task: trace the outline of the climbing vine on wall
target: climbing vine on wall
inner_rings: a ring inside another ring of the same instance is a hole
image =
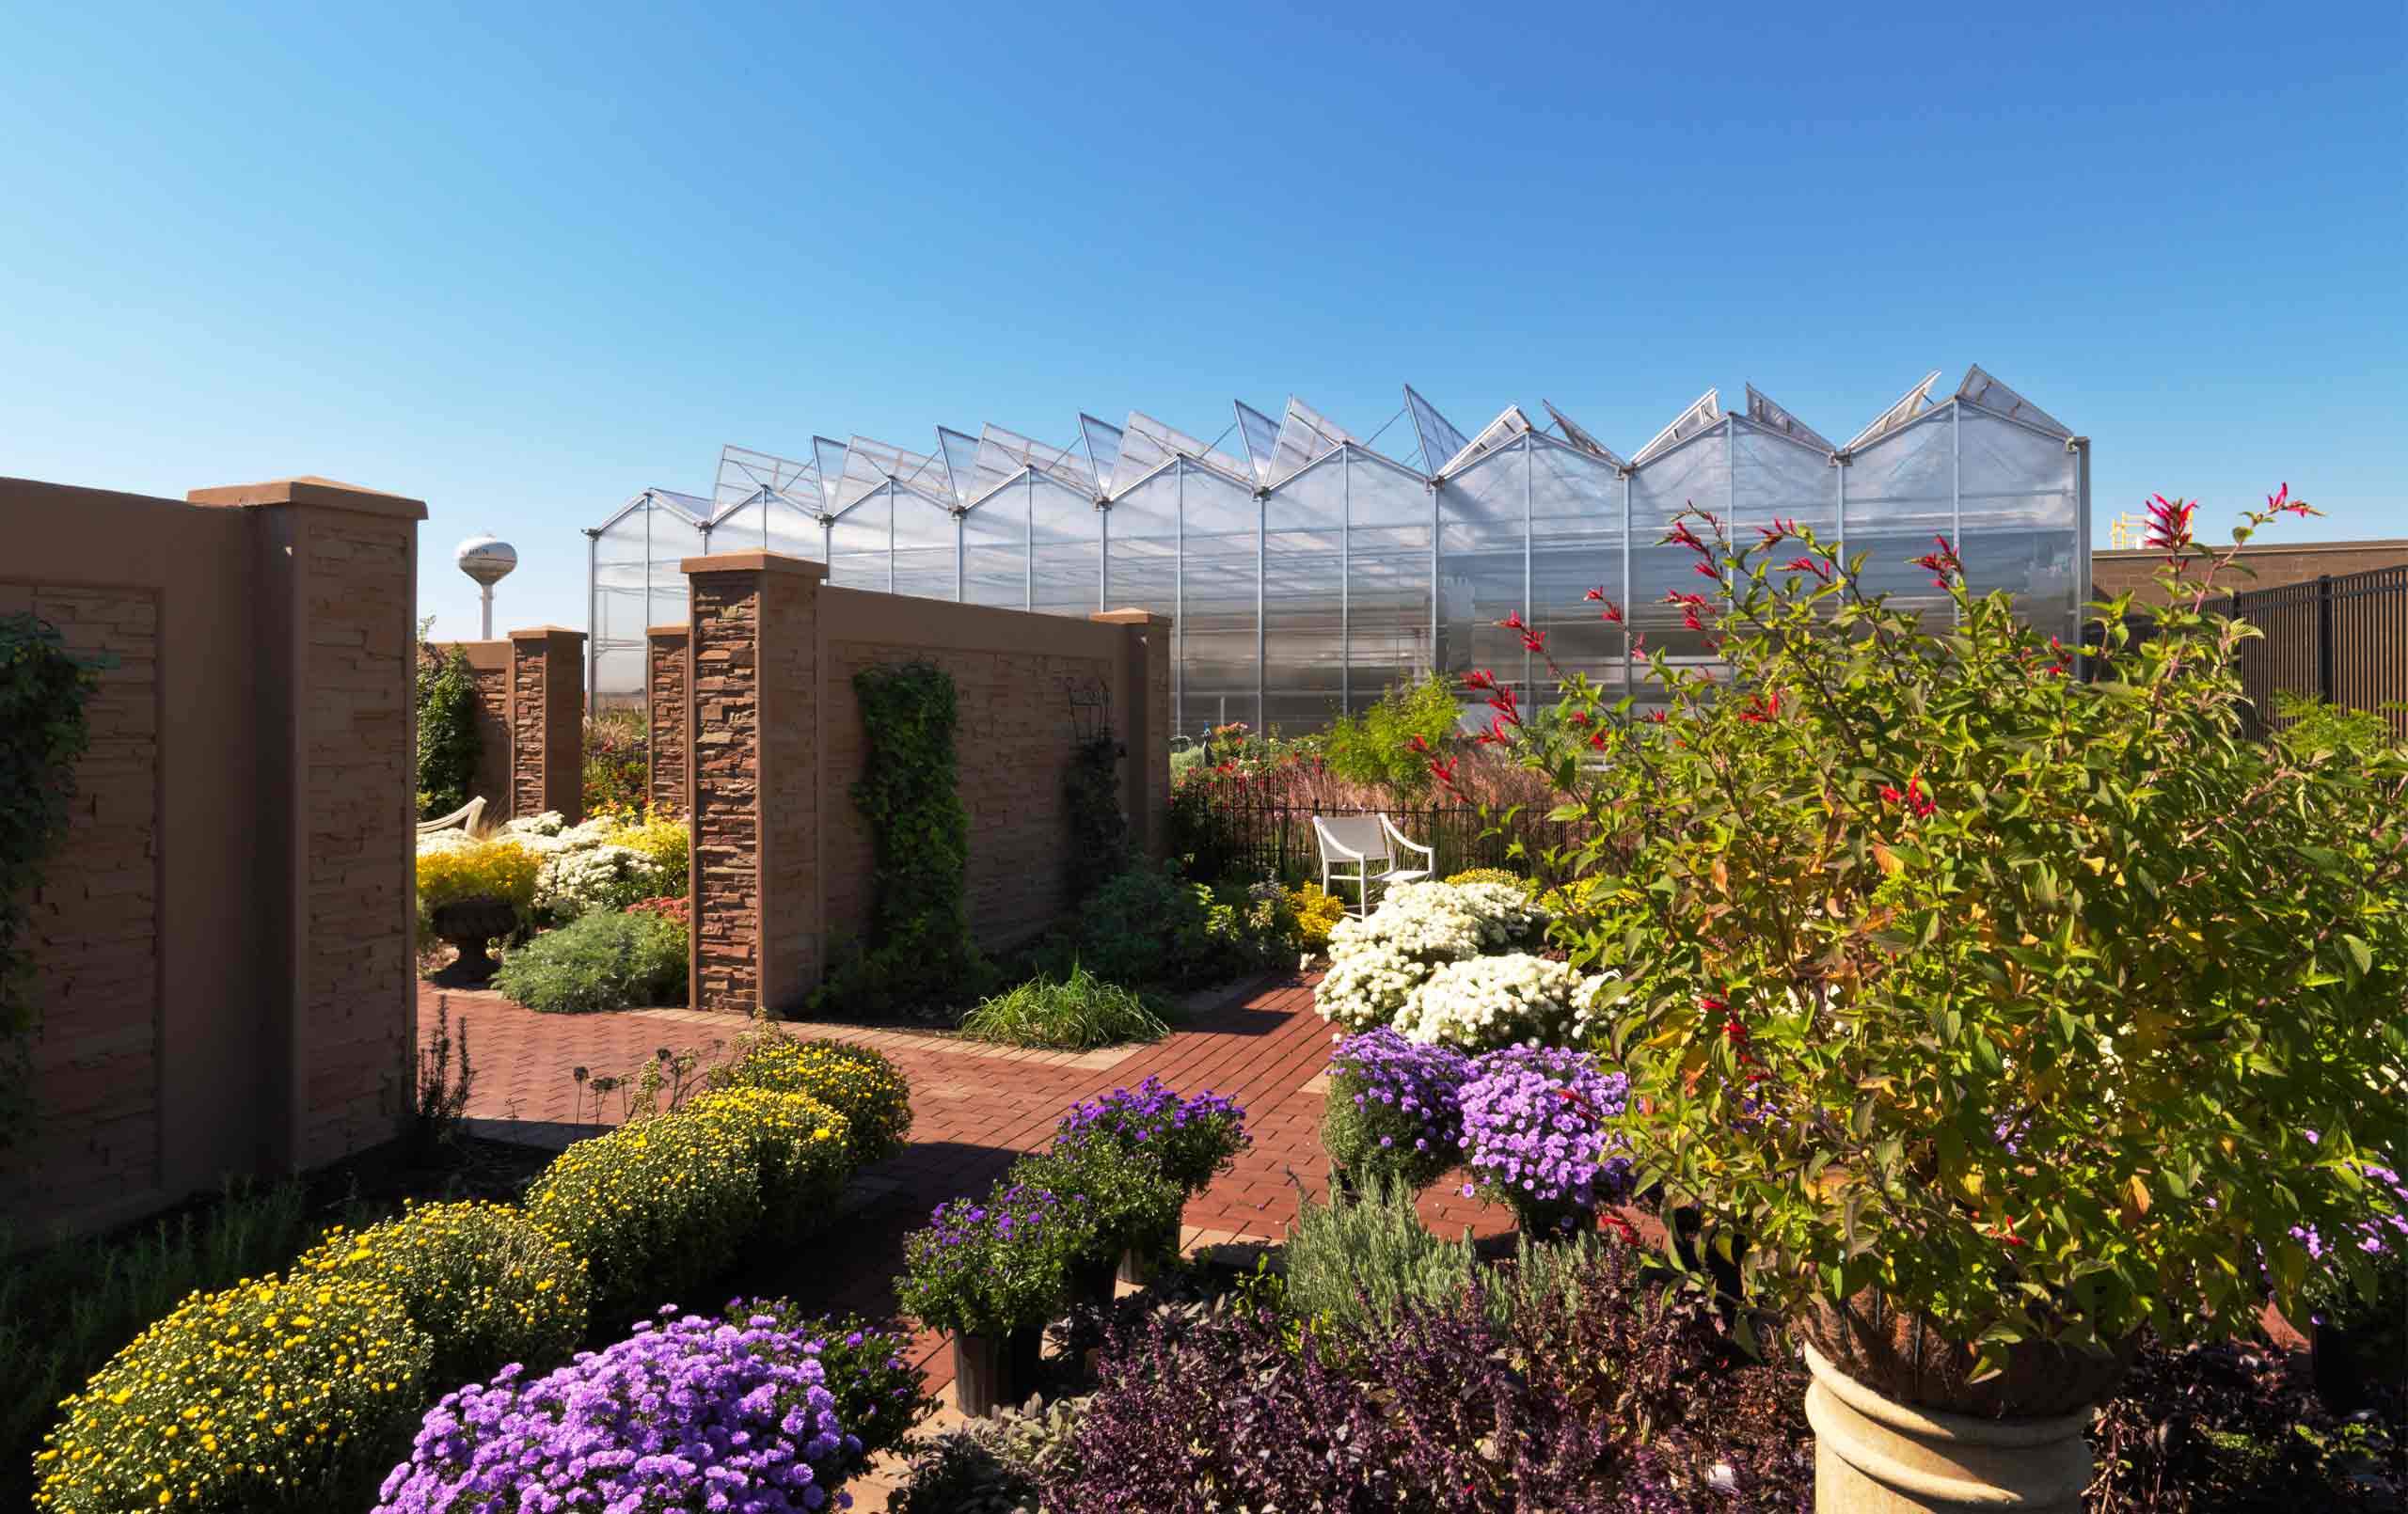
[[[464,652],[456,646],[444,653],[423,641],[422,625],[416,686],[418,727],[418,801],[421,820],[447,814],[468,802],[482,749],[474,673]]]
[[[1071,834],[1068,863],[1073,902],[1081,901],[1122,869],[1128,860],[1130,827],[1122,803],[1120,773],[1121,744],[1108,727],[1093,736],[1080,741],[1074,749],[1066,781],[1068,817]]]
[[[860,670],[852,679],[865,735],[863,774],[851,786],[852,802],[868,823],[875,846],[870,938],[839,965],[822,997],[829,1007],[859,1015],[910,1007],[971,992],[985,970],[970,939],[965,901],[969,822],[958,794],[956,752],[957,696],[952,677],[929,663],[913,663]]]
[[[31,1114],[30,1047],[39,1014],[30,990],[33,970],[29,953],[30,909],[45,860],[68,829],[75,764],[89,745],[86,709],[103,662],[81,659],[67,652],[55,628],[27,613],[0,616],[0,794],[8,796],[0,806],[0,1146],[22,1136]]]

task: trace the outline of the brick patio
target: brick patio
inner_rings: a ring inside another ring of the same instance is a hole
[[[1182,1093],[1208,1086],[1238,1096],[1247,1109],[1254,1147],[1187,1208],[1183,1244],[1190,1252],[1232,1241],[1277,1239],[1296,1213],[1299,1186],[1318,1198],[1326,1194],[1325,1162],[1317,1138],[1329,1026],[1311,1011],[1312,979],[1287,974],[1190,999],[1182,1027],[1162,1043],[1079,1054],[991,1048],[943,1035],[839,1025],[788,1024],[789,1033],[865,1042],[892,1057],[911,1080],[914,1120],[908,1151],[862,1174],[832,1256],[768,1258],[742,1290],[789,1294],[809,1306],[889,1315],[903,1238],[941,1201],[985,1191],[1017,1155],[1044,1146],[1062,1113],[1076,1101],[1156,1075]],[[425,986],[420,996],[421,1033],[432,1026],[438,1001],[466,1027],[479,1074],[469,1114],[479,1134],[557,1145],[597,1128],[593,1096],[581,1096],[570,1074],[578,1065],[596,1075],[634,1072],[662,1046],[675,1049],[732,1040],[746,1025],[736,1017],[673,1008],[589,1016],[539,1016],[491,993],[443,992]],[[1441,1233],[1499,1234],[1511,1227],[1510,1215],[1441,1188],[1423,1194],[1423,1217]],[[950,1385],[954,1366],[943,1337],[923,1334],[918,1348],[934,1387]],[[620,1119],[615,1095],[599,1112],[605,1125]]]

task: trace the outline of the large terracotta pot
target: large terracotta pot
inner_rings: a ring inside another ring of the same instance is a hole
[[[1869,1290],[1837,1305],[1820,1301],[1796,1323],[1813,1377],[1805,1406],[1816,1437],[1817,1514],[1939,1514],[2010,1507],[2030,1514],[2078,1514],[2093,1472],[2085,1434],[2094,1408],[2126,1374],[2138,1343],[2130,1339],[2103,1357],[2052,1344],[2031,1343],[2011,1348],[2005,1371],[1975,1382],[1976,1353]]]
[[[452,970],[459,976],[480,982],[489,979],[499,967],[487,952],[487,940],[508,935],[516,925],[516,913],[507,901],[488,895],[459,900],[436,907],[429,915],[435,934],[455,947],[459,955]]]

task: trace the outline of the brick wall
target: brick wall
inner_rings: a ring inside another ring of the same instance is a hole
[[[397,1134],[405,1109],[415,1006],[410,875],[416,796],[412,698],[418,502],[307,478],[195,493],[188,503],[0,478],[0,612],[29,608],[60,627],[70,647],[116,656],[88,712],[91,737],[66,835],[30,905],[36,1119],[27,1141],[0,1151],[0,1210],[24,1237],[116,1224],[239,1175],[270,1175],[327,1161]]]
[[[688,632],[685,626],[652,628],[647,637],[649,797],[654,808],[670,812],[684,812],[686,805],[687,770],[685,742],[685,702],[688,669]]]
[[[757,631],[761,595],[759,575],[696,574],[690,581],[694,750],[688,806],[691,821],[691,880],[695,933],[690,991],[693,1007],[749,1013],[759,1000],[759,711]]]
[[[974,933],[984,945],[1010,944],[1044,927],[1066,907],[1068,819],[1064,782],[1074,744],[1065,685],[1109,682],[1114,670],[1109,655],[1076,657],[1051,654],[935,650],[908,643],[831,642],[822,745],[828,778],[821,787],[829,809],[825,826],[826,931],[839,942],[866,930],[871,915],[875,838],[848,793],[863,765],[865,740],[851,677],[862,669],[920,661],[933,664],[955,680],[958,718],[956,739],[958,787],[970,824],[966,904]]]
[[[2408,540],[2316,543],[2258,542],[2243,547],[2235,566],[2248,566],[2254,577],[2234,572],[2219,575],[2218,582],[2226,591],[2247,591],[2311,581],[2321,576],[2338,576],[2380,568],[2408,566]],[[2093,553],[2092,577],[2095,597],[2111,598],[2129,590],[2137,591],[2137,602],[2146,605],[2155,600],[2154,577],[2165,560],[2162,552],[2116,550]]]
[[[414,850],[413,707],[408,679],[408,632],[415,606],[415,522],[330,513],[309,522],[307,643],[307,948],[300,1017],[303,1125],[295,1151],[300,1166],[315,1166],[392,1135],[404,1113],[404,1071],[412,1051],[410,1017],[392,1008],[414,1000],[415,982],[407,922],[414,908],[406,862]]]
[[[0,615],[27,610],[58,627],[67,649],[83,657],[104,654],[115,659],[86,709],[90,747],[76,767],[69,844],[53,851],[30,907],[30,954],[39,967],[33,991],[43,1017],[32,1065],[41,1103],[42,1161],[32,1206],[51,1213],[83,1207],[112,1208],[161,1187],[159,1102],[160,923],[158,606],[155,592],[146,590],[0,584]]]

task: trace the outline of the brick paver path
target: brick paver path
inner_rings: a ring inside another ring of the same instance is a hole
[[[836,1036],[875,1046],[900,1065],[912,1085],[912,1142],[904,1153],[860,1175],[849,1211],[804,1254],[762,1257],[740,1282],[740,1292],[791,1296],[809,1308],[891,1315],[904,1237],[945,1199],[986,1191],[1015,1157],[1047,1144],[1063,1112],[1078,1101],[1155,1074],[1181,1093],[1208,1087],[1235,1096],[1246,1106],[1254,1146],[1186,1208],[1183,1244],[1190,1252],[1234,1241],[1278,1239],[1298,1210],[1299,1190],[1325,1198],[1327,1165],[1318,1139],[1330,1027],[1311,1010],[1312,979],[1287,975],[1191,999],[1181,1028],[1161,1043],[1086,1053],[1035,1052],[989,1047],[938,1034],[837,1025],[786,1024],[789,1033]],[[621,1097],[581,1092],[570,1074],[580,1065],[595,1076],[633,1074],[661,1048],[708,1050],[713,1040],[731,1044],[746,1023],[729,1016],[664,1008],[576,1017],[537,1015],[496,995],[420,987],[421,1036],[432,1033],[438,1004],[465,1030],[478,1074],[468,1112],[477,1133],[557,1145],[621,1120]],[[1502,1234],[1512,1217],[1443,1186],[1422,1195],[1422,1215],[1441,1234]],[[953,1380],[952,1354],[943,1337],[923,1332],[915,1348],[936,1391]]]

